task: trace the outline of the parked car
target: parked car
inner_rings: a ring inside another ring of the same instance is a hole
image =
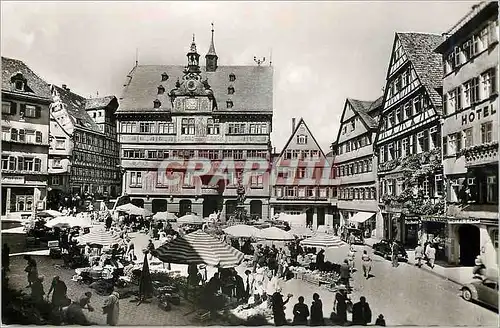
[[[467,301],[476,301],[490,306],[498,309],[498,300],[499,296],[498,289],[498,277],[488,277],[483,280],[477,279],[465,285],[461,289],[461,294],[463,299]]]
[[[345,228],[341,235],[341,239],[346,242],[348,242],[351,234],[354,236],[354,244],[364,244],[364,242],[363,231],[359,229],[355,228]]]
[[[391,241],[387,240],[384,239],[379,242],[374,244],[373,246],[374,254],[376,254],[381,256],[387,259],[391,259],[392,252],[391,247]],[[406,261],[408,260],[408,256],[404,247],[401,243],[397,242],[396,243],[398,246],[398,261]]]

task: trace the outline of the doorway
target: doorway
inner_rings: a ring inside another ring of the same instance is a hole
[[[306,211],[306,226],[311,227],[312,227],[313,224],[314,208],[308,208]]]
[[[154,213],[163,212],[167,212],[168,202],[166,199],[154,199],[152,202],[152,212]]]
[[[219,197],[217,196],[204,196],[203,207],[203,216],[204,218],[208,217],[215,212],[219,211]]]
[[[317,222],[318,226],[324,226],[325,224],[325,208],[323,207],[318,207],[317,210]]]
[[[467,224],[460,226],[458,230],[460,250],[460,265],[467,266],[474,266],[476,257],[480,254],[480,232],[477,226]]]
[[[250,210],[251,218],[255,220],[261,220],[262,218],[262,201],[258,200],[252,200],[250,203]]]
[[[188,200],[184,199],[179,202],[179,211],[178,216],[181,217],[191,212],[192,203],[191,200]]]

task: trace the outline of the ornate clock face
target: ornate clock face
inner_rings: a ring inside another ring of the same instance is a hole
[[[198,108],[198,100],[195,98],[189,98],[187,99],[186,100],[186,105],[185,103],[186,109],[193,110],[199,109]]]
[[[189,82],[188,80],[187,86],[188,90],[192,91],[196,90],[196,85],[195,81],[191,80]]]

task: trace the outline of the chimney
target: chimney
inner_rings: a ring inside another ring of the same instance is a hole
[[[273,147],[273,154],[276,154],[276,147]]]
[[[296,121],[296,119],[294,116],[292,119],[292,132],[290,133],[294,133]]]
[[[67,89],[67,85],[66,84],[62,84],[62,89],[66,90]]]

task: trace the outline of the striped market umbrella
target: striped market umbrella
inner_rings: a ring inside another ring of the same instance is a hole
[[[276,227],[270,227],[261,230],[259,235],[258,237],[263,239],[270,240],[279,240],[283,241],[288,240],[293,240],[296,238],[292,234]]]
[[[302,246],[313,247],[323,248],[340,247],[344,245],[344,242],[338,237],[330,234],[322,233],[317,233],[316,235],[310,238],[301,241],[300,243]]]
[[[153,255],[162,261],[167,263],[188,264],[206,264],[214,267],[229,268],[239,265],[244,260],[244,254],[220,240],[200,230],[198,230],[182,237],[179,236],[170,242],[161,246],[152,252]]]
[[[257,227],[241,224],[237,224],[223,229],[224,232],[229,235],[235,237],[244,237],[242,238],[258,237],[260,234],[261,229],[260,231]]]
[[[110,246],[115,244],[119,244],[122,240],[119,236],[103,230],[96,230],[84,235],[83,235],[78,238],[79,243],[82,244],[90,243],[91,245],[95,245]]]

